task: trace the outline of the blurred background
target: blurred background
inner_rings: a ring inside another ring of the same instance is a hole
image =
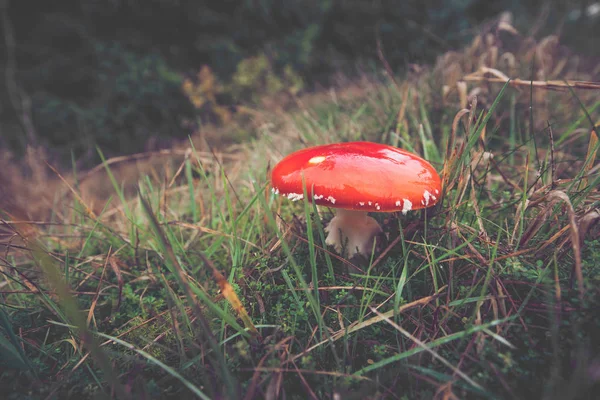
[[[184,139],[205,124],[226,125],[252,107],[285,107],[294,96],[330,85],[333,77],[343,74],[349,78],[366,72],[376,74],[384,68],[383,58],[394,72],[400,74],[414,65],[432,63],[442,54],[465,45],[493,18],[506,11],[513,13],[512,25],[524,36],[543,37],[551,33],[560,35],[562,45],[592,57],[600,54],[600,4],[594,1],[538,0],[525,1],[447,0],[366,1],[362,0],[192,0],[66,0],[47,2],[32,0],[0,0],[1,24],[0,61],[0,148],[13,154],[15,160],[23,156],[29,146],[44,148],[49,160],[61,167],[89,168],[99,162],[97,145],[108,157],[167,147],[175,139]],[[239,141],[251,133],[239,132]]]

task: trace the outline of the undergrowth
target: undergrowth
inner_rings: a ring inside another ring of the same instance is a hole
[[[137,195],[128,194],[112,170],[117,163],[105,159],[102,166],[116,194],[99,211],[79,195],[77,179],[63,179],[69,194],[55,199],[49,219],[42,221],[28,219],[27,204],[15,201],[3,211],[0,235],[0,385],[9,398],[243,398],[338,399],[391,398],[403,399],[510,398],[590,399],[600,391],[600,251],[598,199],[597,135],[594,129],[600,103],[597,87],[561,79],[574,77],[548,56],[540,67],[541,47],[527,42],[513,53],[485,34],[462,54],[444,57],[431,71],[416,71],[404,81],[392,84],[368,78],[345,91],[334,91],[311,102],[298,99],[299,110],[286,114],[256,116],[253,140],[230,157],[189,146],[181,164],[162,177],[145,176],[138,181]],[[441,172],[444,198],[434,209],[407,214],[375,214],[387,234],[387,244],[369,259],[343,260],[324,245],[323,224],[331,218],[331,210],[285,200],[268,191],[268,169],[285,154],[302,146],[348,140],[371,140],[402,147],[424,156]],[[531,69],[557,72],[557,82],[536,86],[522,74]],[[491,61],[510,60],[513,54],[511,74]]]

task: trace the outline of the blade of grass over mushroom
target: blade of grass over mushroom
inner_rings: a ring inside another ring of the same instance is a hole
[[[315,221],[317,228],[320,240],[321,246],[323,248],[327,248],[326,240],[325,235],[324,228],[321,219],[318,217],[319,215],[314,198],[311,200],[312,208],[312,213],[316,216]],[[323,252],[324,257],[327,265],[328,277],[332,285],[335,285],[336,280],[334,272],[333,265],[329,252]]]
[[[214,336],[209,323],[195,297],[186,272],[180,264],[171,246],[161,228],[147,200],[142,197],[140,192],[139,199],[160,247],[164,254],[164,258],[184,292],[191,308],[200,326],[196,333],[208,342],[211,351],[208,356],[209,360],[217,372],[219,369],[226,388],[232,398],[238,398],[237,386],[229,370]]]
[[[304,174],[302,174],[303,204],[307,227],[306,229],[308,242],[309,258],[312,278],[311,282],[314,292],[314,297],[316,304],[316,308],[320,310],[319,282],[317,268],[316,256],[312,222],[312,216],[310,211],[309,204],[314,203],[314,197],[312,196],[309,198],[306,186],[306,182],[304,178]],[[325,328],[322,324],[319,324],[319,329],[321,330]],[[314,193],[314,186],[311,190],[311,193]]]

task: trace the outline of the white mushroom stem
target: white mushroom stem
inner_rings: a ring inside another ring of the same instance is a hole
[[[333,245],[340,255],[344,245],[346,250],[350,257],[358,253],[367,257],[372,254],[374,240],[375,236],[383,230],[374,218],[368,216],[367,212],[362,211],[346,210],[340,208],[325,230],[328,234],[326,241],[326,245]]]

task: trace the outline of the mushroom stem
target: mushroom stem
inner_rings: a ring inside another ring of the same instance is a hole
[[[339,208],[336,214],[325,229],[328,235],[325,241],[327,245],[333,245],[336,251],[341,254],[343,246],[350,257],[359,254],[366,256],[370,255],[373,249],[373,243],[375,236],[379,234],[382,230],[380,226],[374,218],[368,216],[367,212],[363,211],[348,210]]]

